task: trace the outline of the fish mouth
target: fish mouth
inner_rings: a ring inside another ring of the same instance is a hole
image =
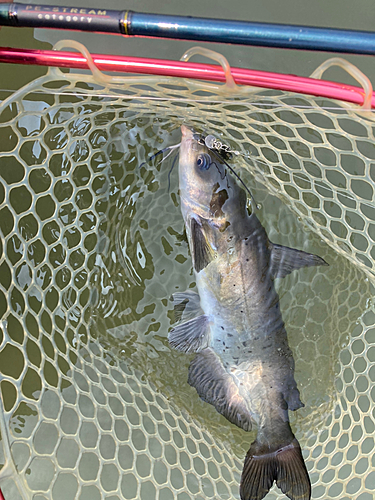
[[[191,138],[193,134],[193,130],[185,125],[182,125],[181,128],[182,137],[185,138]]]
[[[182,125],[181,128],[182,138],[181,145],[183,145],[187,148],[192,150],[193,151],[198,151],[198,145],[199,141],[197,139],[197,134],[193,127],[189,127],[185,125]]]
[[[194,127],[190,127],[182,124],[181,129],[182,137],[182,141],[190,146],[194,151],[198,151],[199,146],[198,145],[202,146],[206,146],[204,140],[205,136],[198,132]]]
[[[204,135],[197,131],[194,127],[190,127],[186,125],[182,125],[181,127],[181,131],[183,139],[192,139],[198,142],[203,145],[204,145]]]

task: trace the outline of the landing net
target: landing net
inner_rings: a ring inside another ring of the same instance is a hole
[[[233,152],[233,162],[259,204],[259,216],[272,241],[320,255],[330,264],[330,268],[301,270],[278,283],[281,307],[296,365],[296,377],[305,407],[292,416],[292,426],[304,452],[315,499],[372,500],[375,487],[374,448],[375,315],[373,305],[375,221],[374,187],[375,173],[374,119],[371,112],[337,101],[263,89],[228,93],[216,86],[169,78],[128,78],[118,85],[98,83],[92,76],[67,74],[55,69],[8,98],[0,108],[1,165],[0,174],[0,312],[1,318],[0,343],[2,468],[0,484],[6,500],[121,500],[191,500],[239,498],[238,487],[243,459],[255,435],[236,428],[199,399],[187,382],[188,356],[170,350],[166,335],[172,323],[171,293],[195,286],[180,213],[176,170],[168,176],[174,157],[160,163],[160,156],[140,167],[151,154],[180,141],[179,127],[183,122],[214,135]],[[285,498],[275,487],[266,499]]]

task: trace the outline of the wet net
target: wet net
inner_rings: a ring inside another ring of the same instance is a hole
[[[258,204],[260,218],[273,242],[318,254],[330,264],[329,268],[299,270],[278,283],[281,307],[296,365],[295,375],[305,407],[292,415],[292,426],[300,442],[311,479],[314,499],[371,500],[375,489],[374,448],[375,312],[373,308],[375,235],[375,155],[373,114],[335,101],[261,89],[227,93],[214,86],[184,80],[130,77],[120,85],[99,84],[91,77],[51,70],[47,76],[28,85],[3,103],[0,110],[0,246],[0,360],[2,407],[0,416],[2,445],[0,484],[6,499],[61,500],[191,500],[239,498],[238,487],[243,458],[255,435],[236,428],[200,399],[186,381],[190,357],[171,350],[166,337],[173,320],[170,294],[195,286],[179,205],[177,176],[172,156],[160,163],[160,156],[142,165],[152,153],[179,142],[182,121],[212,134],[233,152],[233,164],[251,190]],[[284,497],[275,486],[267,496],[268,500]]]

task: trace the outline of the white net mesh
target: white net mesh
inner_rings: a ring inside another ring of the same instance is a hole
[[[296,378],[306,407],[290,417],[304,452],[313,487],[313,498],[371,500],[375,489],[374,444],[375,316],[372,303],[374,271],[375,213],[373,181],[375,174],[374,123],[371,114],[349,109],[337,102],[257,89],[246,94],[226,96],[185,80],[131,79],[115,88],[96,85],[91,78],[54,72],[26,87],[4,103],[0,111],[0,227],[1,231],[0,292],[1,337],[0,364],[2,401],[1,424],[3,451],[2,488],[6,499],[63,500],[135,499],[140,500],[236,499],[243,457],[255,435],[237,429],[201,400],[186,381],[189,357],[170,350],[166,337],[172,320],[170,294],[195,285],[179,207],[177,175],[168,175],[171,163],[154,161],[139,168],[148,155],[179,141],[179,125],[185,120],[210,132],[236,152],[234,167],[246,166],[242,174],[261,207],[259,215],[273,242],[306,250],[324,257],[331,267],[298,271],[278,284],[283,315],[296,362]],[[283,497],[275,487],[267,499]]]

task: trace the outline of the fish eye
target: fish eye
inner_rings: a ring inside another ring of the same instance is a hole
[[[197,160],[196,161],[197,167],[201,170],[208,170],[210,166],[211,162],[211,160],[210,156],[206,153],[202,153],[197,156]]]

